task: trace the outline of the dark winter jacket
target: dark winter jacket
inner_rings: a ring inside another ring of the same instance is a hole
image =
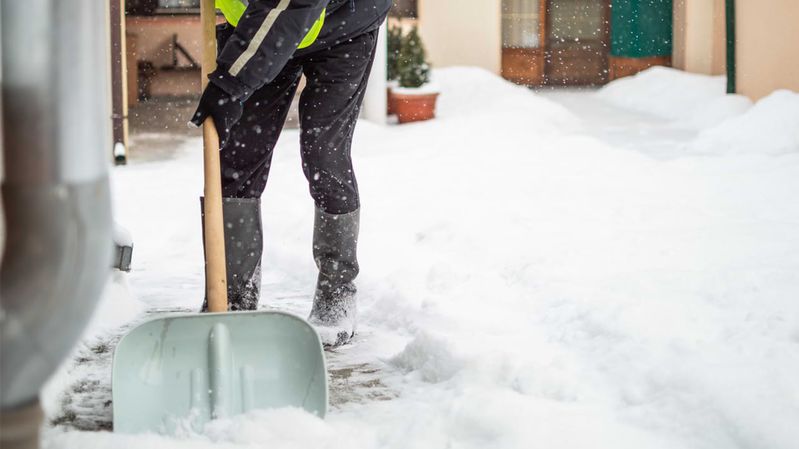
[[[385,18],[391,5],[391,0],[250,0],[244,15],[240,19],[233,35],[221,50],[217,60],[218,68],[209,76],[209,80],[236,99],[245,100],[257,89],[273,80],[280,72],[292,56],[320,50],[377,28]],[[319,17],[324,8],[326,12],[324,25],[316,41],[308,47],[298,50],[298,46],[312,25]]]

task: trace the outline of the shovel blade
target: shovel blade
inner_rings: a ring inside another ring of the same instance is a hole
[[[113,398],[114,431],[126,433],[153,432],[167,434],[202,430],[203,425],[213,419],[227,417],[257,409],[297,407],[324,418],[328,403],[327,379],[323,348],[317,332],[305,321],[294,315],[281,312],[238,312],[234,313],[210,313],[164,317],[143,323],[122,338],[114,354],[112,386]]]

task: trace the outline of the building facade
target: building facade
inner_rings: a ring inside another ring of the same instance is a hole
[[[431,61],[436,66],[468,65],[482,67],[517,83],[535,86],[548,85],[601,85],[614,78],[629,75],[653,65],[669,65],[691,72],[718,75],[727,74],[727,11],[732,0],[395,0],[394,15],[418,23]],[[200,31],[197,10],[198,0],[127,0],[129,49],[128,71],[136,74],[131,77],[131,95],[187,95],[199,92],[199,71],[188,56],[198,60]],[[799,89],[799,0],[735,0],[734,77],[737,91],[756,99],[780,88]]]
[[[468,65],[480,66],[520,84],[533,85],[598,85],[617,77],[629,75],[653,65],[670,65],[691,72],[718,75],[727,74],[727,12],[732,5],[735,11],[733,28],[735,35],[732,51],[735,58],[732,72],[738,92],[755,99],[781,88],[799,91],[799,0],[736,0],[730,5],[731,0],[416,0],[412,5],[431,60],[435,66]]]
[[[418,20],[434,63],[441,65],[467,64],[481,66],[520,84],[535,85],[592,85],[603,84],[613,77],[626,75],[655,64],[670,64],[672,49],[672,0],[418,0]]]

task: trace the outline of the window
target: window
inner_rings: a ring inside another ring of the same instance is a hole
[[[390,13],[390,17],[401,18],[417,18],[417,0],[395,0],[391,8]]]
[[[147,16],[155,14],[185,14],[183,13],[195,14],[199,12],[200,4],[200,0],[125,0],[126,13],[129,15],[145,15]]]
[[[592,0],[559,0],[552,3],[551,8],[548,12],[550,19],[550,28],[548,32],[548,37],[553,44],[576,42],[586,40],[598,40],[602,38],[602,33],[605,28],[604,6],[603,2]]]
[[[539,30],[541,20],[540,15],[540,1],[546,0],[502,0],[502,26],[503,46],[507,48],[537,48],[541,46]]]
[[[200,6],[200,0],[159,0],[159,8],[170,9],[176,9],[199,8]]]

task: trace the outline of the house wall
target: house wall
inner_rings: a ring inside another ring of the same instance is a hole
[[[713,15],[712,47],[711,48],[712,53],[711,74],[718,75],[726,75],[726,25],[725,0],[714,0]]]
[[[736,0],[736,34],[737,46],[736,51],[737,91],[754,99],[765,96],[777,89],[788,89],[799,92],[799,25],[799,0]]]
[[[137,61],[149,61],[157,68],[171,63],[172,55],[172,35],[177,34],[178,41],[198,63],[202,60],[201,39],[202,35],[199,15],[176,15],[174,16],[129,16],[126,21],[127,33],[132,36],[135,41],[134,60],[129,62],[129,70],[135,69]],[[153,96],[175,96],[198,95],[201,90],[200,81],[200,70],[175,72],[159,71],[151,81],[150,92]],[[187,61],[183,57],[179,56],[180,65],[186,65]],[[133,84],[141,84],[142,80],[133,80]]]
[[[434,67],[443,67],[455,65],[468,65],[482,67],[498,75],[501,70],[502,33],[501,28],[501,0],[418,0],[418,11],[420,32],[428,52],[428,56]]]
[[[689,72],[713,75],[723,75],[726,69],[724,0],[674,0],[674,7],[673,49],[672,60],[673,66]]]
[[[137,51],[139,60],[148,60],[160,66],[171,62],[171,49],[172,35],[177,34],[179,43],[189,52],[196,61],[201,61],[201,28],[199,15],[177,15],[175,16],[129,16],[126,21],[127,32],[137,36]]]
[[[799,0],[736,0],[736,71],[737,91],[755,100],[767,95],[777,89],[789,89],[799,92],[799,26]],[[675,67],[691,72],[713,75],[722,75],[726,73],[726,41],[725,0],[674,0],[674,42],[673,63]]]

